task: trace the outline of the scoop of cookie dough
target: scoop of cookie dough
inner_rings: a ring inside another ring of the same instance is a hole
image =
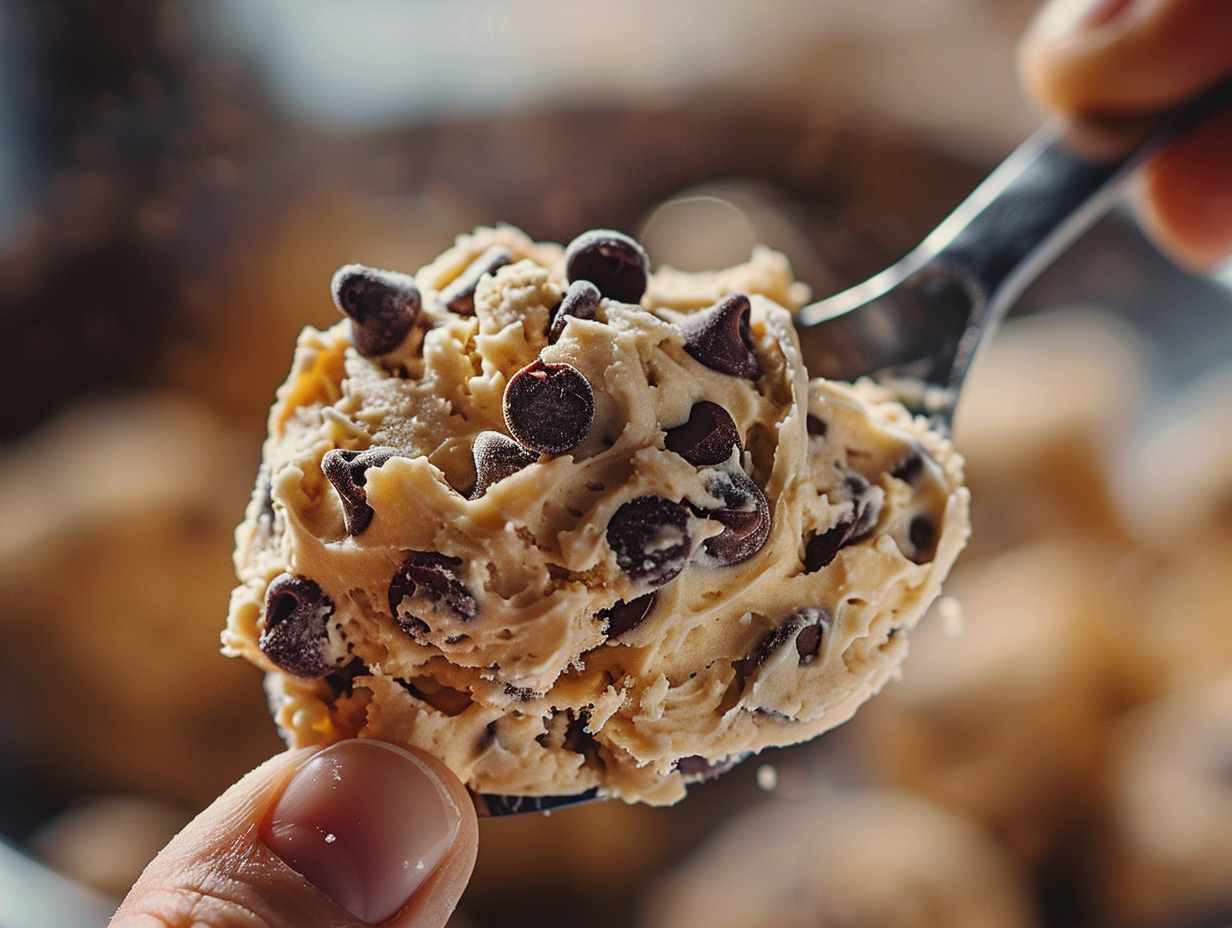
[[[477,793],[519,796],[571,795],[595,788],[600,795],[664,805],[682,798],[687,783],[715,775],[754,751],[808,739],[844,721],[897,670],[913,628],[966,541],[969,514],[961,460],[944,437],[874,384],[808,380],[790,313],[808,298],[779,254],[759,248],[747,264],[711,273],[653,272],[640,245],[621,233],[594,229],[564,247],[533,242],[515,228],[478,229],[413,276],[351,264],[334,275],[333,299],[345,318],[325,332],[306,328],[273,409],[256,489],[236,538],[238,571],[223,647],[264,667],[272,709],[288,743],[301,747],[358,735],[418,746],[437,754]]]

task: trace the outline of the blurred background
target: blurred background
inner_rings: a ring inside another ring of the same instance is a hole
[[[0,0],[0,587],[0,836],[97,895],[57,894],[81,916],[50,921],[22,861],[0,863],[0,926],[95,924],[178,827],[248,769],[280,749],[255,669],[217,653],[231,585],[230,545],[256,472],[267,412],[301,326],[335,321],[327,285],[334,268],[352,261],[413,272],[474,225],[505,221],[552,241],[603,225],[639,235],[654,262],[693,270],[741,261],[758,240],[784,251],[819,298],[866,277],[911,249],[1038,121],[1016,88],[1011,53],[1035,0],[574,0]],[[975,497],[974,535],[940,607],[920,625],[902,676],[845,726],[815,742],[755,758],[668,810],[604,803],[543,817],[484,822],[477,871],[455,925],[620,928],[807,926],[1088,926],[1186,928],[1232,926],[1232,298],[1227,283],[1179,273],[1119,213],[1105,219],[1033,286],[977,364],[954,429]]]

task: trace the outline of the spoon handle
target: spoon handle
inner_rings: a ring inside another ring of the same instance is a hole
[[[938,262],[965,270],[969,284],[985,297],[985,311],[994,313],[1016,300],[1026,286],[1108,208],[1123,179],[1172,138],[1232,100],[1232,79],[1226,79],[1195,99],[1156,118],[1146,120],[1089,122],[1050,125],[1038,130],[1014,152],[919,246],[918,262]]]
[[[864,375],[895,376],[922,393],[920,407],[948,420],[977,347],[986,339],[1028,284],[1108,208],[1122,180],[1171,138],[1232,101],[1231,76],[1180,107],[1147,120],[1089,121],[1043,127],[1031,136],[980,184],[921,244],[890,268],[858,285],[802,308],[796,316],[799,329],[815,327],[805,353],[812,374],[849,381]]]

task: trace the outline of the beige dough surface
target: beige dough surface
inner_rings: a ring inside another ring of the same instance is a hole
[[[351,318],[323,331],[305,329],[271,414],[261,474],[237,538],[237,573],[223,647],[262,666],[276,721],[291,745],[323,744],[351,736],[379,738],[432,750],[478,793],[505,795],[569,795],[596,787],[602,795],[661,805],[677,801],[688,782],[714,775],[751,752],[809,739],[845,720],[898,670],[910,631],[928,606],[967,538],[969,509],[960,458],[947,440],[873,384],[808,381],[790,314],[808,298],[781,256],[760,248],[746,264],[708,274],[655,270],[636,303],[603,296],[587,313],[553,315],[567,291],[566,250],[500,226],[467,235],[412,278],[419,308],[412,326],[395,346],[362,354]],[[508,439],[517,429],[571,431],[573,415],[519,407],[516,383],[567,378],[567,403],[589,394],[594,414],[565,451],[525,451]],[[496,479],[478,477],[476,439],[483,433],[520,460]],[[354,455],[380,448],[350,485],[325,475],[339,448]],[[676,441],[697,413],[715,408],[735,429],[692,430],[704,454]],[[725,336],[747,371],[729,373],[699,330]],[[477,275],[494,246],[504,247],[504,261]],[[452,300],[469,275],[474,299]]]

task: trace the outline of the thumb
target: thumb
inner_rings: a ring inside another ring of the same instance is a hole
[[[443,928],[470,877],[477,850],[477,824],[474,808],[462,783],[436,759],[376,741],[351,739],[322,750],[304,749],[280,754],[248,774],[196,818],[148,866],[114,916],[110,928],[152,928],[173,925],[279,928],[308,925],[356,928],[362,925],[388,924],[389,928]]]

